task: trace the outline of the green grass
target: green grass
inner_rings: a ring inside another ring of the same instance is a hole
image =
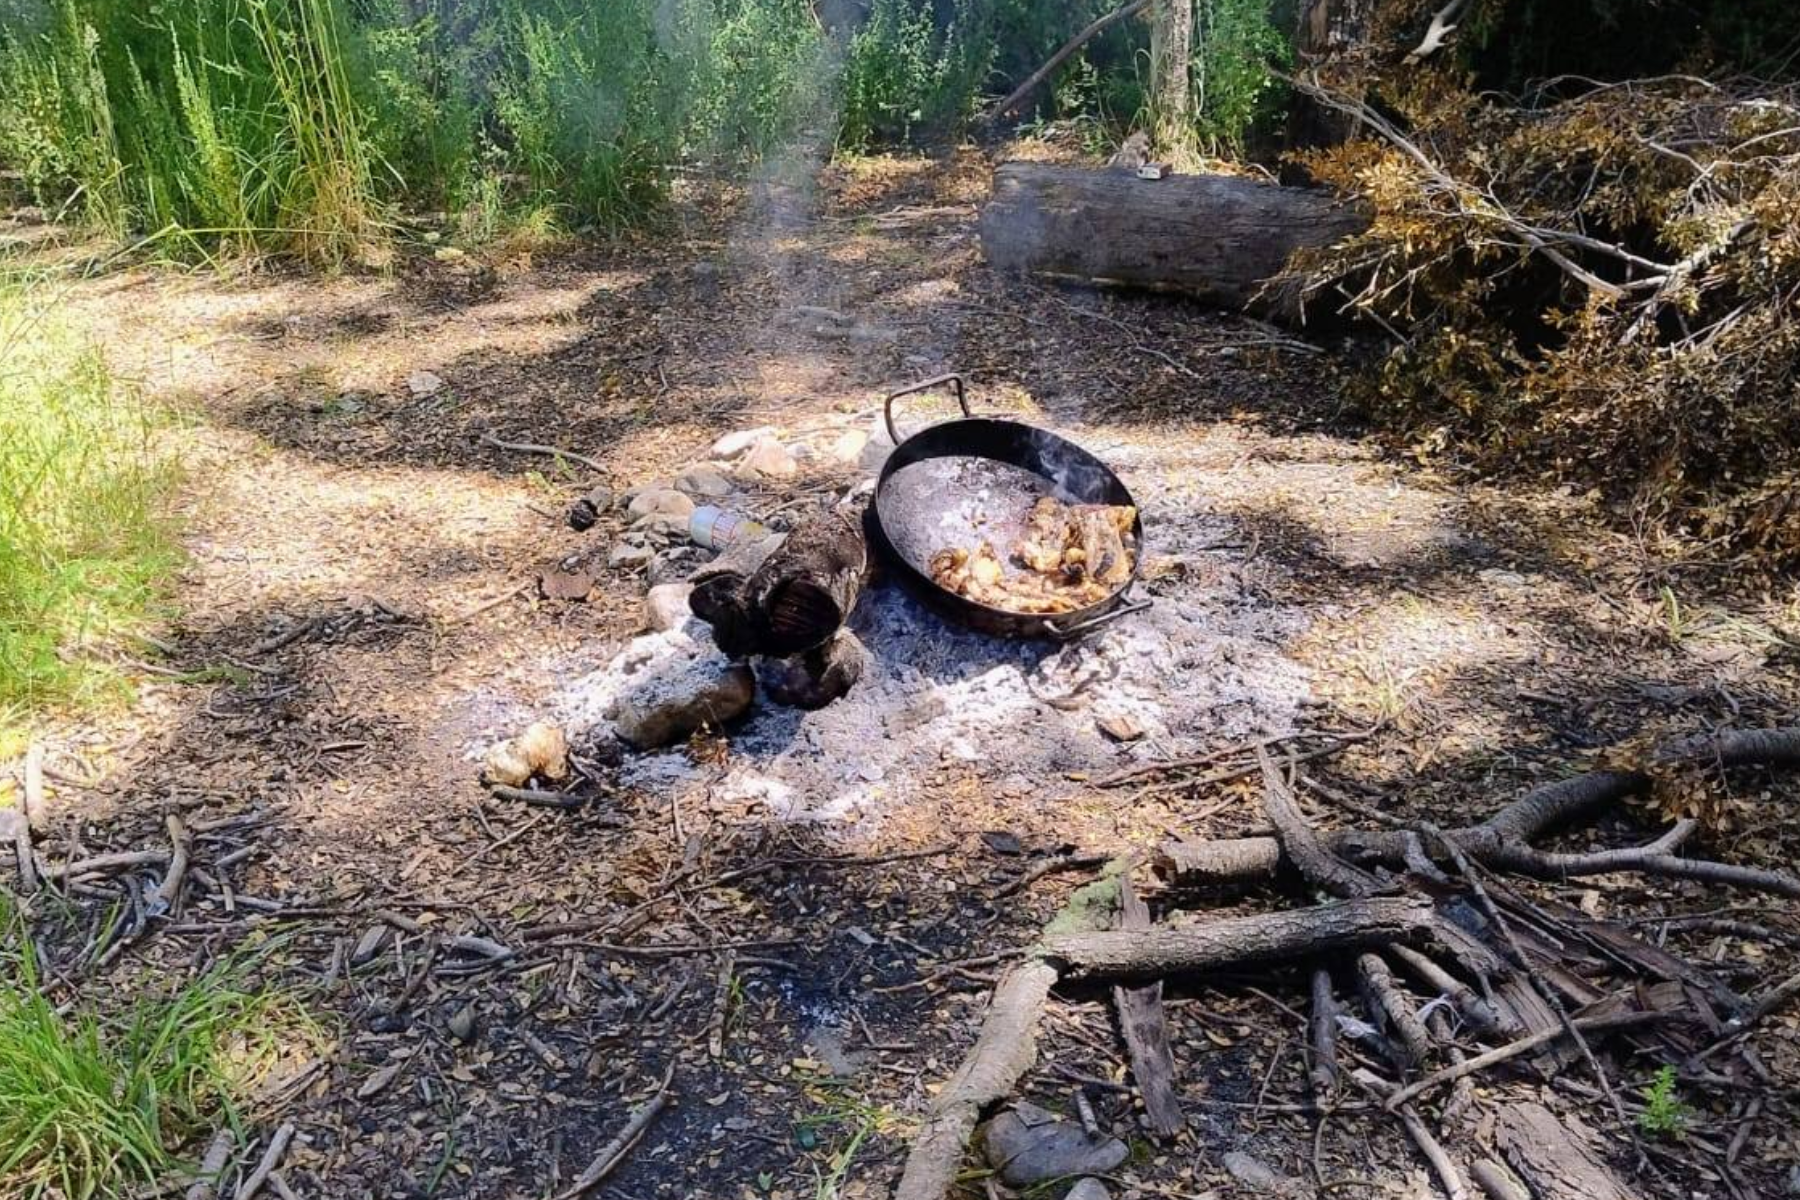
[[[242,987],[242,962],[219,968],[169,995],[144,996],[105,1016],[81,1008],[66,1017],[42,993],[34,956],[24,950],[23,924],[0,893],[0,1194],[19,1200],[76,1200],[123,1195],[192,1162],[183,1154],[222,1122],[236,1122],[235,1104],[266,1075],[282,1054],[284,1036],[310,1040],[315,1034],[289,998]]]
[[[43,705],[91,703],[121,694],[125,685],[102,657],[111,642],[143,621],[161,597],[180,559],[168,505],[178,471],[166,445],[169,422],[113,373],[97,349],[85,343],[46,305],[0,284],[0,732]]]

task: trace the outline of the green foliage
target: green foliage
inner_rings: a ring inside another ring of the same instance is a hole
[[[1197,124],[1200,135],[1216,148],[1241,155],[1253,124],[1277,111],[1285,94],[1270,67],[1287,65],[1292,56],[1288,37],[1273,24],[1269,0],[1198,0],[1193,77],[1197,95]]]
[[[961,3],[949,23],[940,29],[931,0],[875,0],[866,22],[850,39],[843,71],[840,145],[859,150],[877,142],[901,142],[953,133],[972,112],[976,96],[991,67],[996,49],[993,15],[985,3]]]
[[[37,964],[20,920],[0,893],[0,1193],[23,1200],[72,1200],[121,1195],[156,1182],[179,1165],[181,1148],[224,1116],[234,1120],[232,1105],[279,1055],[282,1030],[307,1030],[289,1002],[272,994],[244,990],[240,963],[219,968],[171,994],[147,996],[106,1017],[83,1008],[64,1016],[41,990]]]
[[[1664,1065],[1642,1092],[1644,1108],[1638,1119],[1639,1126],[1646,1133],[1657,1137],[1679,1136],[1686,1128],[1691,1112],[1676,1092],[1677,1074],[1673,1065]]]
[[[72,202],[91,223],[117,236],[172,230],[196,247],[239,242],[337,264],[384,240],[394,206],[492,204],[496,182],[505,182],[503,203],[531,216],[553,203],[577,224],[615,225],[642,217],[660,200],[669,168],[690,161],[728,161],[769,149],[815,112],[824,39],[804,0],[480,0],[458,5],[369,0],[25,0],[26,10],[0,31],[0,157],[45,204]]]
[[[118,680],[92,653],[109,639],[133,626],[159,598],[179,559],[167,505],[177,472],[162,444],[168,420],[145,404],[110,371],[100,352],[70,334],[54,316],[14,292],[0,290],[0,521],[0,728],[30,705],[98,700],[120,689]]]

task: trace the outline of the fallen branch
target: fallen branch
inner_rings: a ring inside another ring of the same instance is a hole
[[[13,849],[21,894],[32,894],[40,887],[29,822],[24,812],[16,809],[0,809],[0,842],[10,843]]]
[[[557,1195],[555,1200],[574,1200],[600,1183],[617,1168],[651,1123],[671,1102],[670,1088],[675,1064],[671,1062],[653,1095],[632,1113],[625,1127],[601,1151],[570,1187]]]
[[[1567,1035],[1567,1031],[1559,1025],[1517,1039],[1503,1046],[1475,1055],[1425,1076],[1394,1093],[1386,1106],[1391,1110],[1438,1087],[1534,1051]],[[1652,1024],[1671,1019],[1671,1013],[1633,1010],[1573,1018],[1571,1024],[1581,1032],[1607,1032]]]
[[[1039,68],[1030,75],[991,111],[989,120],[997,120],[1006,115],[1022,103],[1068,58],[1105,29],[1149,7],[1153,0],[1134,0],[1121,8],[1097,18],[1063,45]]]
[[[579,463],[598,473],[605,474],[605,468],[595,460],[574,452],[553,446],[531,443],[516,443],[504,441],[495,437],[490,433],[483,433],[480,440],[485,444],[504,451],[542,455]]]
[[[1006,1097],[1037,1058],[1036,1028],[1058,971],[1049,964],[1034,958],[1009,969],[997,987],[987,1017],[973,1049],[942,1090],[934,1098],[923,1125],[912,1146],[893,1200],[943,1200],[954,1182],[963,1152],[983,1108]]]
[[[1171,1139],[1185,1127],[1185,1119],[1174,1085],[1174,1064],[1163,1000],[1163,983],[1159,980],[1135,986],[1115,985],[1114,1000],[1122,1032],[1129,1051],[1132,1075],[1143,1100],[1146,1122],[1154,1136]],[[1120,875],[1120,927],[1129,930],[1143,930],[1152,927],[1148,907],[1135,892],[1128,871]]]
[[[1284,851],[1309,884],[1344,898],[1367,897],[1387,889],[1381,881],[1366,871],[1340,859],[1327,849],[1300,809],[1296,797],[1275,766],[1266,749],[1259,746],[1256,753],[1264,784],[1264,810],[1276,829]]]
[[[191,842],[188,832],[180,816],[172,813],[166,817],[166,826],[173,849],[163,878],[147,900],[152,915],[170,912],[177,901],[189,867]]]
[[[257,1166],[239,1187],[235,1195],[237,1200],[252,1200],[269,1176],[280,1164],[296,1132],[296,1126],[291,1122],[286,1122],[277,1129]]]
[[[210,1200],[217,1193],[218,1187],[229,1164],[236,1143],[233,1131],[227,1126],[217,1131],[208,1146],[198,1167],[193,1181],[185,1193],[184,1200]]]
[[[1042,953],[1080,975],[1099,978],[1148,977],[1280,959],[1290,956],[1369,947],[1422,938],[1434,925],[1432,904],[1422,898],[1379,897],[1339,902],[1264,914],[1224,918],[1190,926],[1159,926],[1143,931],[1111,931],[1053,934],[1043,938]]]

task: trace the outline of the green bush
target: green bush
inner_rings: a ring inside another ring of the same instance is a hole
[[[96,699],[119,687],[116,677],[87,652],[139,621],[161,593],[179,559],[166,504],[176,475],[171,459],[158,447],[166,424],[111,373],[100,353],[71,336],[50,314],[28,305],[18,293],[0,292],[0,529],[0,730],[31,705]]]
[[[1272,23],[1270,0],[1197,0],[1195,52],[1193,64],[1198,132],[1217,152],[1226,151],[1241,155],[1252,126],[1278,109],[1282,92],[1270,66],[1285,65],[1292,55],[1288,37]]]
[[[996,51],[992,13],[984,3],[962,3],[949,23],[940,29],[931,0],[876,0],[866,22],[849,40],[841,83],[842,103],[839,144],[849,149],[862,149],[878,142],[903,142],[953,133],[972,112],[980,88],[987,76]]]

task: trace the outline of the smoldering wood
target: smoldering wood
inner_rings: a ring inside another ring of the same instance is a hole
[[[847,630],[840,630],[823,645],[789,658],[765,661],[756,672],[766,694],[774,703],[811,710],[823,707],[847,693],[860,678],[867,662],[867,652],[858,638]]]
[[[987,262],[1000,269],[1179,291],[1227,308],[1251,308],[1292,320],[1301,315],[1298,295],[1264,290],[1297,249],[1324,247],[1367,228],[1366,214],[1321,190],[1292,188],[1224,175],[1172,175],[1150,182],[1133,174],[1036,163],[1005,163],[996,170],[992,195],[979,217],[980,239]]]
[[[867,578],[869,557],[860,516],[852,511],[824,511],[800,522],[751,567],[741,556],[728,555],[693,575],[694,590],[689,601],[691,611],[711,625],[714,640],[722,651],[735,658],[759,655],[785,659],[828,644],[848,619]]]
[[[1425,939],[1434,924],[1432,904],[1426,899],[1410,897],[1374,897],[1255,915],[1221,918],[1189,926],[1158,926],[1142,931],[1109,931],[1055,934],[1044,937],[1041,948],[1048,957],[1066,964],[1074,974],[1100,978],[1143,978],[1351,949]]]

